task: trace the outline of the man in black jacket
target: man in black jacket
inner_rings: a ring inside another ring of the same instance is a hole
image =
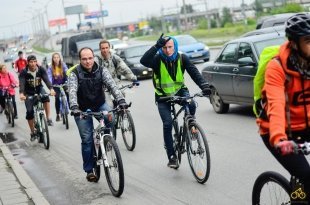
[[[31,131],[31,141],[35,140],[34,117],[34,110],[33,106],[34,102],[33,100],[26,97],[31,96],[37,94],[47,94],[43,88],[42,79],[46,85],[50,90],[50,95],[56,95],[49,80],[45,69],[37,65],[37,61],[36,56],[32,55],[27,57],[27,62],[28,64],[25,69],[22,70],[19,76],[20,85],[20,89],[19,91],[21,100],[25,100],[25,104],[27,112],[26,113],[26,118]],[[51,126],[53,125],[52,121],[50,117],[50,101],[48,96],[44,96],[42,100],[46,115],[48,125]]]
[[[164,96],[171,96],[175,95],[180,96],[189,96],[189,92],[188,89],[184,83],[184,72],[186,70],[195,83],[201,88],[206,96],[210,94],[210,90],[209,85],[203,78],[196,67],[190,62],[188,56],[178,53],[178,44],[175,38],[171,37],[163,37],[163,33],[155,45],[150,48],[143,56],[140,61],[144,66],[152,68],[154,73],[153,76],[153,83],[155,90],[155,99],[163,124],[164,141],[165,143],[168,159],[168,167],[175,168],[179,167],[173,146],[172,131],[172,127],[171,106],[169,102],[159,102],[158,99]],[[191,115],[194,115],[196,110],[195,102],[192,101],[189,107]]]

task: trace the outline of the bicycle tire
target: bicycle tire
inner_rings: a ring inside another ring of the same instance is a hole
[[[172,135],[174,139],[173,140],[173,144],[175,155],[176,155],[180,165],[181,161],[181,154],[180,150],[179,133],[179,128],[178,123],[175,119],[173,122],[173,126]],[[177,166],[176,170],[178,168]]]
[[[117,131],[119,123],[119,116],[117,112],[114,112],[115,122],[112,129],[112,134],[115,141],[116,141],[117,133]]]
[[[93,148],[94,150],[93,149],[94,155],[94,162],[93,169],[96,176],[96,178],[95,182],[98,182],[100,180],[101,172],[101,165],[97,163],[99,161],[97,160],[102,160],[102,153],[100,145],[98,148],[98,155],[96,151],[96,147],[95,142]]]
[[[291,204],[290,201],[290,196],[291,190],[289,181],[279,173],[271,171],[267,171],[259,175],[257,179],[255,181],[252,192],[252,205],[271,204],[269,205],[276,204]],[[268,186],[266,195],[268,195],[268,201],[265,202],[263,196],[265,196],[265,189],[263,190],[264,186]],[[275,202],[276,203],[271,203],[271,202]],[[277,200],[282,200],[280,201]]]
[[[40,125],[42,130],[41,133],[42,140],[44,145],[45,149],[49,149],[50,144],[49,133],[47,122],[45,115],[41,113],[40,116]]]
[[[186,127],[187,129],[186,148],[189,163],[192,173],[197,181],[199,183],[203,184],[208,180],[210,173],[210,153],[206,137],[204,132],[200,125],[196,122],[190,122],[190,124]],[[195,130],[195,134],[194,132],[193,134],[191,129],[194,127]],[[205,165],[199,162],[204,162],[205,160]],[[197,165],[199,164],[198,168],[194,165],[198,164]],[[195,159],[192,157],[194,155]]]
[[[115,141],[111,135],[105,135],[104,138],[104,145],[107,157],[107,161],[109,165],[109,167],[104,166],[104,168],[106,179],[108,183],[109,188],[113,196],[118,197],[122,195],[124,188],[124,174],[123,165],[120,152],[118,147]],[[114,183],[115,179],[113,178],[111,174],[113,170],[112,171],[113,168],[117,169],[116,172],[118,179],[118,183],[117,181],[115,185]],[[110,160],[112,159],[111,158],[115,157],[115,159]]]
[[[62,107],[61,105],[62,109],[62,115],[63,123],[66,127],[66,129],[70,129],[69,128],[68,113],[70,112],[67,112],[68,108],[68,104],[67,101],[66,96],[63,96],[61,99]]]
[[[15,118],[14,114],[15,116],[13,104],[14,103],[10,102],[8,104],[8,113],[11,125],[11,127],[14,127],[15,125],[14,116]]]
[[[132,116],[129,110],[126,110],[124,114],[123,115],[121,115],[121,125],[122,136],[124,141],[125,147],[126,145],[127,150],[132,151],[134,150],[136,143],[136,136],[135,127]],[[128,125],[126,128],[125,125],[126,120],[124,120],[124,115],[125,113],[127,115]],[[129,138],[127,134],[125,133],[131,133],[132,139],[130,144],[129,139]]]

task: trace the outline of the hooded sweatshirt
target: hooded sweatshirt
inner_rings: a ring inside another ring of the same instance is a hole
[[[287,123],[285,107],[286,106],[285,93],[287,93],[288,97],[290,116],[291,131],[302,131],[306,129],[306,122],[310,127],[310,123],[306,119],[305,115],[307,115],[310,121],[310,80],[306,79],[302,79],[300,73],[287,67],[290,54],[289,42],[285,42],[280,48],[278,59],[281,61],[272,60],[268,63],[265,75],[265,83],[262,92],[263,99],[267,99],[267,103],[265,109],[269,120],[257,119],[257,123],[260,128],[260,134],[265,134],[269,133],[270,137],[269,141],[272,147],[281,140],[286,140],[287,138],[286,132],[288,129],[288,123]],[[284,84],[287,80],[288,84]]]

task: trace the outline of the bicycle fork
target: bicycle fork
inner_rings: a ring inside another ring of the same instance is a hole
[[[106,136],[110,136],[110,134],[104,134],[101,133],[97,134],[95,138],[96,142],[95,141],[97,155],[98,157],[98,147],[96,146],[100,146],[102,153],[102,159],[97,160],[97,165],[104,165],[104,167],[110,167],[110,166],[107,159],[106,150],[104,144],[104,137]],[[98,143],[99,141],[99,145]]]

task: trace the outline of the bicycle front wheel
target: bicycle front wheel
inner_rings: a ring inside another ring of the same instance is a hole
[[[261,174],[256,180],[253,187],[252,194],[252,205],[287,205],[291,204],[290,199],[290,188],[289,181],[284,177],[278,173],[270,171]]]
[[[14,127],[15,125],[14,118],[15,116],[13,104],[14,103],[10,102],[8,104],[8,111],[9,119],[9,123],[11,123],[11,126]]]
[[[41,134],[40,132],[41,136],[40,137],[39,142],[43,142],[45,149],[49,149],[50,144],[49,133],[47,122],[46,118],[44,114],[40,114],[40,118]]]
[[[136,135],[135,128],[132,116],[129,110],[126,110],[121,117],[121,126],[122,136],[127,150],[132,151],[134,150],[136,143]]]
[[[194,122],[191,122],[187,127],[187,140],[186,138],[187,146],[187,153],[189,164],[191,168],[191,170],[195,178],[198,182],[202,184],[206,182],[208,180],[210,172],[210,156],[208,144],[203,130],[198,123]]]
[[[123,193],[124,187],[124,174],[123,165],[120,152],[118,147],[115,141],[111,135],[106,135],[104,138],[104,144],[107,160],[108,166],[104,165],[104,169],[106,178],[108,183],[108,185],[112,193],[115,197],[119,197]]]

